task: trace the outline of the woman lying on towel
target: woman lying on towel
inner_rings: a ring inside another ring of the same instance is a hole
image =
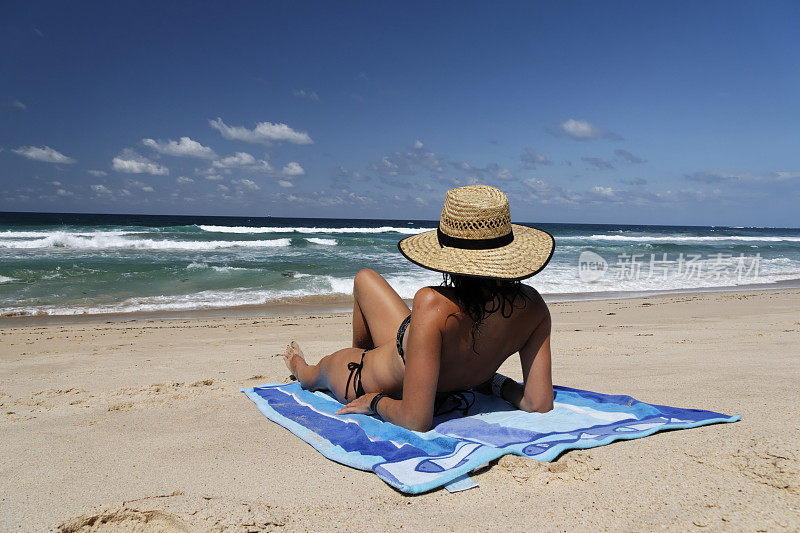
[[[308,365],[298,344],[293,341],[284,353],[285,363],[304,389],[328,389],[345,405],[337,414],[375,414],[394,424],[418,431],[429,431],[439,401],[451,394],[473,388],[492,392],[523,411],[547,412],[553,408],[550,342],[551,323],[548,308],[537,291],[519,281],[543,270],[553,253],[553,236],[540,230],[511,223],[508,198],[496,188],[479,185],[448,190],[438,229],[401,239],[398,246],[403,255],[417,265],[445,273],[443,286],[422,288],[415,294],[412,310],[378,273],[362,269],[354,278],[353,345],[325,357],[316,365]],[[508,357],[519,352],[525,385],[495,373]]]

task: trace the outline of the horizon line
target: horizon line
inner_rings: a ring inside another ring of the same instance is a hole
[[[417,222],[436,223],[436,219],[423,219],[361,218],[357,217],[351,218],[327,217],[286,217],[282,216],[212,215],[184,214],[123,213],[71,212],[7,211],[0,211],[0,217],[7,215],[56,215],[109,216],[151,217],[214,218],[255,219],[318,220],[354,220],[400,222]],[[667,224],[623,223],[558,222],[557,222],[537,221],[539,222],[513,222],[522,225],[535,225],[539,224],[556,225],[610,226],[639,226],[663,228],[712,228],[745,229],[799,230],[800,227],[768,226],[739,226],[717,225],[697,225],[687,224],[683,225]]]

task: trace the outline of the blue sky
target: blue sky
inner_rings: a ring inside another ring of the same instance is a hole
[[[0,210],[370,218],[438,218],[445,190],[472,182],[493,184],[509,194],[513,217],[519,221],[799,226],[800,174],[800,4],[794,2],[297,2],[151,2],[69,3],[3,2],[0,16]]]

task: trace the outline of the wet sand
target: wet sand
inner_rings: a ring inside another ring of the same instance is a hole
[[[279,353],[290,339],[297,339],[312,362],[350,342],[350,316],[345,313],[287,313],[274,315],[104,321],[91,318],[63,324],[7,324],[0,328],[0,427],[3,445],[0,463],[0,531],[135,529],[141,531],[366,529],[455,530],[629,530],[633,529],[797,531],[800,527],[800,289],[773,291],[685,294],[621,300],[552,303],[554,381],[561,385],[633,396],[643,401],[741,414],[742,422],[665,433],[588,450],[567,452],[552,464],[508,456],[472,475],[481,486],[455,495],[442,490],[410,498],[395,491],[373,474],[338,465],[263,416],[238,388],[288,379]],[[520,379],[519,364],[512,357],[500,371]]]

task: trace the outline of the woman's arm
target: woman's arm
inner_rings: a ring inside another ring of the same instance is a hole
[[[397,400],[387,397],[382,398],[375,407],[378,413],[385,421],[416,431],[426,431],[430,429],[433,416],[435,396],[437,391],[444,320],[442,311],[443,297],[432,288],[423,288],[415,294],[410,326],[407,331],[408,339],[402,400]],[[362,413],[369,413],[372,400],[377,394],[371,393],[358,398],[341,409],[337,414]]]
[[[524,386],[512,380],[507,380],[500,390],[501,397],[517,408],[529,412],[546,412],[553,409],[553,391],[551,369],[551,359],[550,342],[551,322],[550,315],[545,303],[540,298],[535,304],[541,320],[520,352],[520,358],[522,367]]]

